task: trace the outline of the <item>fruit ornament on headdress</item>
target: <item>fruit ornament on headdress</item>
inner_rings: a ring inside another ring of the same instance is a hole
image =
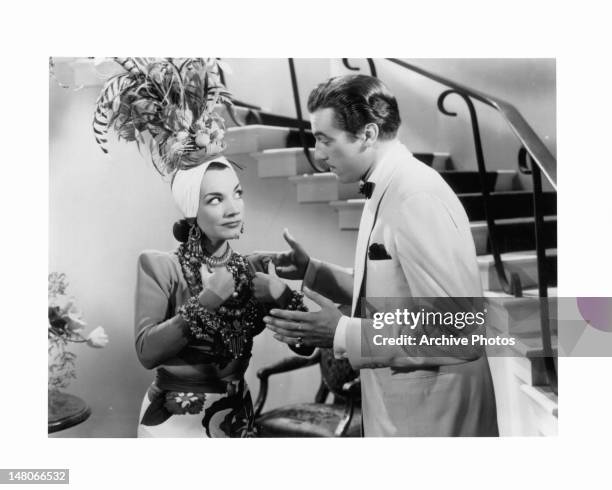
[[[213,58],[160,59],[156,58],[113,58],[126,71],[112,77],[106,82],[96,103],[93,124],[95,137],[103,152],[108,153],[106,146],[109,128],[115,131],[119,139],[136,142],[140,150],[148,147],[153,165],[162,176],[171,176],[178,170],[196,166],[205,159],[221,153],[227,147],[224,141],[225,129],[224,121],[214,110],[220,103],[231,109],[232,105],[231,95],[221,82],[220,72],[217,60]]]

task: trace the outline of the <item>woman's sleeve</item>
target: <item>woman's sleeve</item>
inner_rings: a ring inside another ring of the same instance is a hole
[[[188,344],[188,338],[185,331],[186,325],[183,319],[177,315],[171,318],[167,318],[171,303],[172,265],[165,254],[157,252],[143,252],[138,258],[135,310],[135,345],[138,357],[143,366],[148,369],[153,369],[178,353]]]
[[[278,299],[275,304],[263,304],[259,303],[260,308],[258,317],[256,323],[255,335],[260,333],[265,329],[265,324],[263,321],[263,317],[269,313],[272,308],[286,309],[292,297],[292,289],[287,285],[283,293]],[[309,356],[314,352],[314,347],[303,346],[297,349],[294,345],[287,345],[294,352],[300,355]],[[247,255],[246,257],[254,272],[266,272],[259,262],[255,261],[253,255]]]

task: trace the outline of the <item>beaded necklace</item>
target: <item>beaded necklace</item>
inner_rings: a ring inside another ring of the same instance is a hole
[[[264,314],[262,307],[252,296],[251,288],[253,276],[246,259],[242,256],[232,251],[225,266],[233,275],[235,284],[235,293],[219,307],[217,311],[213,313],[202,307],[197,309],[197,321],[190,322],[190,329],[194,339],[207,340],[218,338],[222,341],[216,354],[222,357],[229,357],[235,359],[248,357],[252,348],[254,331],[256,327],[256,322],[262,318]],[[201,275],[200,271],[202,264],[206,262],[205,257],[200,247],[191,247],[186,244],[180,244],[176,252],[182,271],[192,296],[196,300],[203,288]]]

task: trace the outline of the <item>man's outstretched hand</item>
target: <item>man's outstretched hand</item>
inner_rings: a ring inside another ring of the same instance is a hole
[[[342,314],[333,302],[318,293],[305,288],[303,293],[321,307],[321,311],[307,312],[272,309],[264,319],[267,327],[275,333],[274,337],[278,340],[293,346],[297,345],[319,347],[332,347],[336,329]]]
[[[308,254],[299,242],[293,238],[287,229],[284,229],[283,236],[291,248],[283,252],[255,252],[252,257],[256,260],[261,262],[262,269],[266,270],[269,262],[273,263],[277,275],[282,278],[292,280],[303,280],[310,258]]]

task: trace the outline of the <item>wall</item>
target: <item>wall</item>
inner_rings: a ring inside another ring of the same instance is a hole
[[[229,89],[240,100],[257,105],[270,112],[296,118],[296,111],[291,82],[288,60],[284,58],[279,59],[269,58],[246,59],[224,58],[223,63],[229,67],[225,71],[226,83]],[[294,61],[303,114],[307,118],[306,104],[309,93],[317,84],[331,76],[331,70],[333,66],[329,59],[301,58]]]

